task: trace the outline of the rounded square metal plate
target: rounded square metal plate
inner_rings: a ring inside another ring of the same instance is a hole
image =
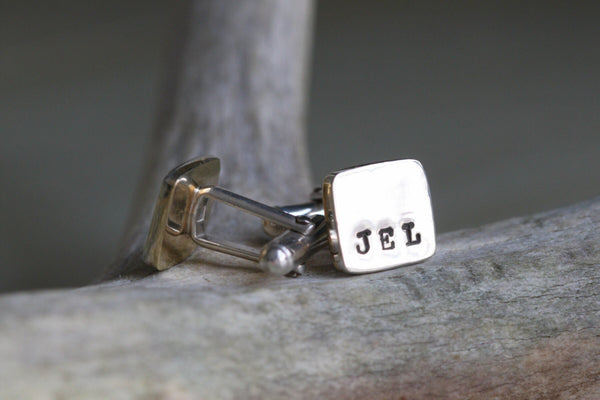
[[[415,160],[396,160],[356,167],[331,174],[325,179],[323,189],[325,214],[328,224],[330,239],[330,245],[336,267],[348,273],[365,273],[383,270],[422,261],[432,256],[435,251],[435,231],[429,189],[425,173],[421,164]]]

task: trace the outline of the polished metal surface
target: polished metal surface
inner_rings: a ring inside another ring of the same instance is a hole
[[[269,272],[283,275],[291,272],[300,265],[302,265],[305,259],[327,245],[327,227],[325,219],[322,215],[315,215],[310,218],[316,228],[309,234],[303,234],[293,230],[288,230],[278,236],[269,242],[262,250],[260,256],[259,263],[262,269]]]
[[[200,246],[216,251],[257,262],[261,261],[260,265],[274,272],[284,274],[294,271],[299,271],[298,267],[303,261],[304,255],[309,254],[310,245],[322,240],[325,225],[321,217],[314,220],[303,215],[297,216],[252,200],[216,186],[220,169],[220,161],[216,158],[204,158],[190,161],[174,169],[164,179],[156,205],[153,218],[144,249],[143,256],[144,260],[159,270],[163,270],[180,263],[190,256],[196,246]],[[261,250],[225,240],[212,238],[206,231],[212,206],[215,201],[223,203],[260,218],[268,224],[283,232],[276,240],[289,246],[288,253],[292,258],[280,257],[281,265],[277,266],[277,261],[268,257],[283,254],[273,251],[262,251],[266,255],[261,259]],[[299,243],[292,245],[291,238],[296,238]]]
[[[398,160],[378,163],[356,167],[330,174],[325,178],[323,186],[324,211],[328,226],[330,247],[336,268],[353,274],[379,271],[422,261],[432,256],[435,251],[435,231],[429,189],[425,173],[421,164],[415,160]]]
[[[315,224],[309,219],[288,214],[275,207],[271,207],[218,187],[211,186],[209,187],[199,187],[195,189],[194,200],[191,206],[191,220],[197,222],[192,224],[190,234],[193,241],[200,246],[224,253],[258,262],[260,257],[260,250],[223,240],[210,237],[206,231],[206,222],[209,217],[211,201],[218,201],[250,214],[257,216],[268,222],[282,227],[303,236],[311,233],[315,228]]]
[[[163,270],[180,263],[190,256],[196,246],[189,234],[193,226],[189,217],[189,211],[194,201],[195,192],[198,187],[205,187],[217,184],[220,170],[220,161],[216,158],[204,158],[187,162],[174,169],[164,178],[156,204],[151,224],[144,248],[143,255],[144,261],[159,270]],[[210,211],[207,206],[206,213]]]
[[[311,218],[318,215],[323,215],[323,208],[322,197],[317,198],[311,201],[311,202],[293,205],[275,207],[286,213],[298,217],[304,217]],[[264,232],[273,237],[277,236],[284,232],[285,228],[282,226],[266,220],[263,223],[263,228]]]

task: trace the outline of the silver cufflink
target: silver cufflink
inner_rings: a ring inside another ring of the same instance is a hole
[[[415,160],[396,160],[355,167],[331,174],[326,177],[323,184],[324,211],[327,222],[330,246],[335,266],[342,271],[355,274],[379,271],[422,261],[432,256],[435,251],[435,233],[430,193],[425,173],[421,164]]]
[[[420,163],[414,160],[389,161],[351,168],[328,175],[324,181],[322,189],[315,191],[309,203],[280,207],[272,207],[231,192],[217,186],[220,167],[219,158],[205,158],[190,161],[172,170],[163,180],[143,254],[144,260],[159,270],[164,270],[182,262],[199,246],[257,262],[260,268],[271,273],[296,275],[302,273],[305,260],[316,251],[329,243],[335,267],[343,271],[354,274],[380,271],[422,261],[432,256],[435,250],[435,235],[429,190],[425,174]],[[262,219],[264,231],[275,238],[258,249],[213,238],[206,232],[213,202],[221,202]]]

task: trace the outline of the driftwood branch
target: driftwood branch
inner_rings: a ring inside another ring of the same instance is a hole
[[[312,21],[312,1],[259,0],[250,2],[211,0],[196,0],[191,2],[185,29],[181,32],[168,71],[155,134],[146,159],[143,178],[139,187],[117,262],[108,269],[104,278],[109,279],[125,274],[150,272],[140,260],[140,252],[147,233],[160,183],[169,170],[183,162],[196,157],[215,156],[223,159],[220,185],[244,195],[271,204],[283,204],[305,200],[310,192],[310,176],[307,159],[304,129],[305,106]],[[225,235],[251,228],[234,214],[225,215],[216,210],[215,220]]]
[[[600,231],[600,199],[560,210],[501,222],[480,228],[441,235],[436,256],[422,264],[370,275],[350,276],[333,271],[327,253],[320,253],[308,267],[309,275],[294,279],[269,276],[219,256],[207,265],[206,254],[165,272],[134,281],[121,280],[80,289],[0,297],[0,398],[309,398],[546,399],[559,398],[588,399],[600,396]]]

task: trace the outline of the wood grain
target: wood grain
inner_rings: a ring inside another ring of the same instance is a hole
[[[231,258],[202,251],[182,266],[138,280],[120,280],[82,289],[0,296],[0,398],[257,398],[556,399],[588,399],[600,396],[600,252],[599,248],[600,198],[560,210],[499,222],[488,226],[440,235],[437,254],[425,263],[375,274],[351,276],[333,270],[327,253],[317,254],[308,266],[308,275],[294,279],[269,276]]]

